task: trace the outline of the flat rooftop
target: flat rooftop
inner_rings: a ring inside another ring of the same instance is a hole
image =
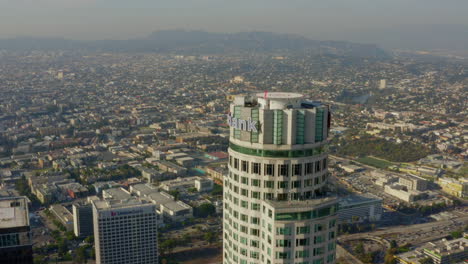
[[[123,200],[106,200],[92,201],[92,202],[98,210],[112,209],[125,208],[131,208],[144,205],[152,205],[151,203],[147,203],[137,199],[133,198],[129,199]]]
[[[257,93],[256,96],[260,98],[271,99],[288,99],[301,98],[305,97],[301,94],[297,93],[278,92],[267,92],[265,93]],[[265,96],[266,94],[266,98]]]
[[[340,198],[339,205],[340,203],[340,207],[345,207],[355,205],[371,203],[375,202],[382,201],[382,199],[378,197],[374,196],[370,194],[365,194],[367,195],[352,195]]]
[[[330,196],[328,197],[311,199],[307,200],[300,201],[293,200],[295,201],[281,201],[267,200],[266,202],[274,208],[277,213],[286,212],[298,212],[305,211],[313,209],[320,208],[335,204],[338,202],[338,198],[335,196]]]
[[[124,189],[122,188],[113,188],[111,189],[103,190],[103,196],[105,199],[109,199],[122,200],[129,199],[131,196],[131,194]]]
[[[0,198],[0,229],[18,227],[29,226],[29,220],[27,199],[24,197],[10,197],[6,198]]]

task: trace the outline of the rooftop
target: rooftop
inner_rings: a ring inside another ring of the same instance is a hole
[[[260,98],[271,99],[290,99],[301,98],[305,97],[301,94],[297,93],[278,92],[266,92],[264,93],[257,93],[256,96]]]
[[[382,201],[382,199],[378,197],[371,194],[367,194],[363,195],[352,195],[340,198],[339,205],[340,203],[340,207],[344,207],[361,204],[371,203],[375,202]]]
[[[121,200],[105,200],[91,201],[98,210],[110,209],[127,208],[132,208],[141,205],[152,205],[152,204],[133,198],[129,199]]]
[[[18,227],[29,226],[28,206],[26,197],[10,197],[6,198],[0,198],[0,229],[7,228]]]
[[[338,200],[336,196],[327,196],[329,197],[318,198],[306,200],[282,201],[267,200],[266,202],[274,208],[276,212],[297,212],[319,208],[329,206],[335,204]]]

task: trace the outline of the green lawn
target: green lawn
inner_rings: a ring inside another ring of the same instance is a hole
[[[384,169],[394,164],[388,161],[371,157],[367,156],[367,157],[360,158],[355,161],[371,166]]]

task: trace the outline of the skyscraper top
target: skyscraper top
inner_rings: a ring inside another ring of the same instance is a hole
[[[292,99],[303,98],[304,96],[304,95],[297,93],[279,92],[266,92],[264,93],[257,93],[256,96],[260,98],[269,99]]]
[[[25,197],[10,197],[6,198],[0,198],[0,229],[7,228],[29,226],[29,220],[27,200]]]

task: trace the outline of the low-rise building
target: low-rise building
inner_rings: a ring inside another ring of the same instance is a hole
[[[173,196],[165,192],[159,192],[157,188],[149,184],[137,184],[130,187],[131,193],[135,194],[142,198],[146,199],[157,205],[157,211],[159,215],[163,216],[166,220],[177,221],[182,221],[193,216],[193,208],[189,205],[181,201],[176,201]]]
[[[199,176],[195,176],[193,177],[183,178],[179,178],[162,182],[161,183],[160,187],[164,190],[168,192],[178,190],[186,190],[191,188],[195,188],[200,192],[209,191],[213,189],[213,180],[212,180],[208,178],[204,178]]]
[[[363,170],[363,168],[355,165],[349,164],[340,164],[339,167],[343,169],[345,171],[349,173],[351,173],[358,172]]]
[[[103,198],[109,200],[123,200],[131,198],[131,194],[129,192],[122,188],[113,188],[111,189],[103,190],[102,193]]]
[[[218,167],[207,167],[206,169],[206,173],[218,184],[222,185],[224,180],[224,175],[227,175],[228,171],[226,168]]]
[[[427,189],[428,183],[426,179],[417,176],[411,175],[405,175],[407,176],[403,176],[399,177],[398,184],[403,186],[407,187],[408,190],[412,190],[423,191]]]
[[[434,264],[449,264],[468,259],[468,239],[464,238],[458,238],[460,239],[449,240],[443,239],[437,242],[430,242],[426,244],[423,248],[424,252],[428,257],[432,258]]]
[[[374,222],[375,221],[379,221],[381,218],[383,213],[382,208],[382,199],[376,196],[369,194],[364,195],[353,195],[341,198],[339,202],[338,219],[338,223],[358,223],[366,221]]]
[[[59,204],[53,204],[55,205],[51,205],[49,209],[52,214],[64,225],[68,232],[69,231],[73,231],[73,214],[66,208],[63,205]]]
[[[422,193],[418,191],[414,190],[407,190],[406,187],[397,184],[393,184],[391,185],[386,185],[384,188],[385,192],[397,198],[409,203],[413,202],[419,198],[419,197]]]
[[[439,178],[437,182],[444,192],[451,195],[462,198],[468,197],[468,178],[462,178],[458,180],[456,179],[445,177],[441,177],[443,178]]]
[[[421,247],[417,248],[414,250],[394,256],[398,264],[422,264],[421,260],[429,258],[431,259],[433,264],[446,264],[465,263],[468,257],[468,239],[464,238],[457,239],[451,240],[444,239],[434,242],[430,242]]]
[[[173,173],[180,176],[185,176],[187,173],[187,168],[184,167],[168,161],[162,160],[160,160],[156,162],[156,164],[162,171],[167,172]]]

